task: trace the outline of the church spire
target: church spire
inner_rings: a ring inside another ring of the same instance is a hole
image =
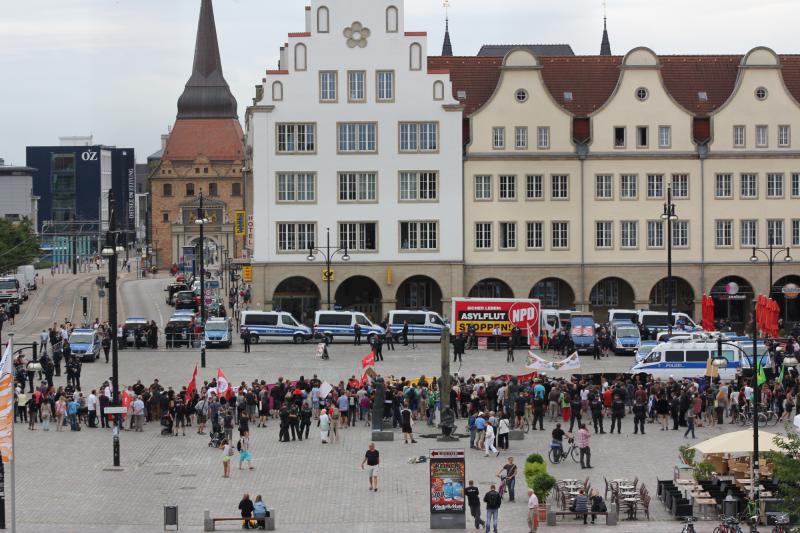
[[[441,55],[444,56],[452,57],[453,53],[451,41],[449,31],[449,19],[450,18],[446,17],[446,27]]]
[[[602,40],[601,45],[600,55],[608,56],[612,55],[611,51],[610,42],[607,29],[606,5],[605,0],[603,3],[604,15],[603,19],[604,23]]]
[[[237,118],[237,103],[228,85],[223,76],[213,10],[212,0],[201,0],[193,68],[192,75],[186,84],[185,89],[178,101],[178,118]]]

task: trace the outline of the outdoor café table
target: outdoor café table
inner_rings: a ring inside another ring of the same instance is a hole
[[[636,505],[638,502],[638,498],[634,497],[623,498],[623,500],[627,506],[628,520],[635,520],[635,515]]]
[[[697,498],[694,503],[701,509],[704,521],[708,519],[708,508],[710,507],[714,508],[717,504],[716,500],[712,498]]]

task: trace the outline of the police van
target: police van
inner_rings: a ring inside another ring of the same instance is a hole
[[[394,339],[402,342],[402,331],[406,322],[408,325],[408,330],[409,338],[418,341],[440,341],[443,330],[448,327],[443,318],[437,313],[432,311],[418,310],[394,310],[389,312],[389,318],[387,323],[391,325],[391,332]]]
[[[385,330],[381,327],[373,324],[364,313],[356,311],[316,311],[314,323],[314,333],[318,335],[328,335],[332,338],[342,337],[353,339],[355,335],[355,325],[359,324],[362,338],[366,339],[370,339],[376,335],[385,335]]]
[[[84,362],[93,362],[100,357],[101,344],[101,340],[97,332],[93,329],[75,329],[69,337],[69,341],[70,353]]]
[[[210,318],[206,323],[204,329],[204,340],[207,346],[218,346],[230,348],[232,344],[233,332],[230,318]]]
[[[299,324],[290,313],[278,311],[243,311],[241,314],[240,333],[248,335],[251,343],[256,344],[263,340],[273,339],[280,340],[291,340],[296,344],[302,343],[312,338],[312,330],[304,325]]]
[[[616,320],[611,323],[610,332],[615,354],[620,355],[630,354],[632,355],[636,353],[641,343],[640,333],[638,327],[632,322],[628,320]]]
[[[656,345],[644,359],[632,367],[631,372],[652,374],[654,378],[699,378],[706,375],[709,362],[718,356],[718,342],[671,341]],[[753,353],[752,344],[744,343],[727,343],[722,346],[722,355],[727,361],[727,365],[718,369],[720,378],[724,380],[734,379],[740,369],[751,368],[750,359]],[[767,367],[771,366],[771,362],[766,346],[762,343],[757,344],[758,357],[762,366]]]

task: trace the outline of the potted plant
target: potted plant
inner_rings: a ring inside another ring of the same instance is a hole
[[[544,463],[532,462],[526,462],[525,469],[525,477],[527,484],[535,493],[539,501],[539,518],[540,522],[546,520],[547,516],[547,499],[549,495],[556,483],[556,479],[547,473],[546,467]]]
[[[543,456],[537,453],[532,453],[527,456],[526,460],[526,464],[529,463],[534,464],[538,463],[539,464],[544,464],[544,460]]]
[[[679,457],[683,463],[689,466],[695,466],[695,458],[696,450],[687,444],[679,447]]]
[[[714,466],[711,462],[703,461],[694,465],[694,477],[697,482],[710,480],[714,471]]]

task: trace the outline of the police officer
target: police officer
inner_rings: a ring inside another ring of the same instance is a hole
[[[279,415],[280,422],[279,439],[280,442],[289,442],[289,412],[285,404],[280,408]]]
[[[360,324],[356,323],[354,326],[354,345],[357,346],[361,344],[361,328]]]
[[[634,434],[637,434],[640,429],[643,436],[645,432],[646,406],[641,400],[637,400],[633,407],[634,421]]]
[[[299,425],[298,434],[302,441],[303,435],[307,440],[308,438],[310,428],[311,420],[313,414],[312,410],[308,404],[304,402],[299,414],[300,421]]]
[[[615,424],[616,424],[618,434],[621,433],[621,421],[625,415],[625,404],[621,394],[618,392],[614,394],[614,397],[611,410],[612,410],[612,418],[610,434],[611,432],[613,435]]]
[[[296,403],[292,403],[289,409],[288,416],[288,422],[291,432],[292,441],[298,440],[302,441],[303,437],[301,432],[299,428],[300,417],[299,410]]]
[[[590,398],[590,408],[592,416],[592,420],[595,433],[599,433],[604,434],[604,424],[603,405],[601,397],[599,394],[593,393]]]
[[[249,329],[245,326],[242,330],[242,337],[244,345],[244,353],[250,353],[251,349],[251,341],[249,333]]]

